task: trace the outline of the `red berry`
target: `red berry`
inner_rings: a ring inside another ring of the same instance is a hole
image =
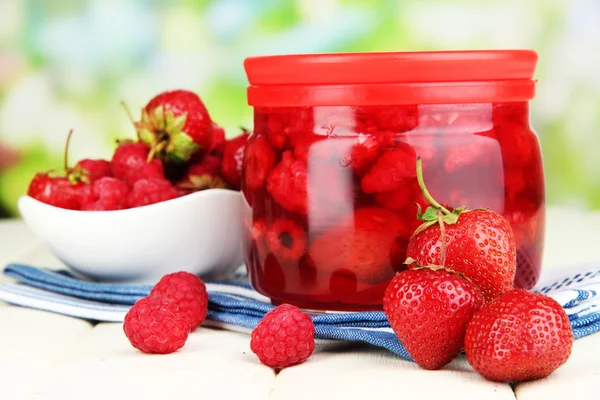
[[[114,177],[106,176],[92,182],[89,186],[87,195],[83,205],[81,210],[96,211],[118,210],[127,208],[127,199],[130,189],[126,183]]]
[[[37,173],[30,183],[27,194],[33,198],[44,203],[57,207],[74,210],[80,210],[85,192],[86,185],[81,182],[72,183],[67,178],[61,177],[52,177],[45,173]]]
[[[224,148],[225,144],[225,132],[223,128],[214,122],[212,123],[213,131],[213,135],[212,144],[208,153],[220,157],[224,156],[223,155]]]
[[[75,170],[80,169],[84,170],[84,175],[88,177],[90,181],[94,181],[103,177],[111,176],[111,170],[109,161],[98,159],[83,159],[78,162],[75,166]]]
[[[189,322],[191,331],[195,330],[205,320],[208,310],[208,296],[204,282],[197,276],[187,272],[181,271],[163,276],[157,284],[151,289],[150,295],[158,295],[163,296],[175,302],[178,306],[179,312],[185,314]]]
[[[463,206],[450,210],[436,202],[430,195],[421,179],[420,186],[423,194],[431,205],[418,218],[425,222],[411,236],[407,249],[407,255],[421,265],[441,265],[450,270],[461,273],[479,287],[487,303],[513,288],[516,268],[516,246],[512,229],[507,219],[493,211],[482,209],[469,210]],[[421,159],[417,159],[418,175],[422,178]],[[440,224],[443,224],[443,235]]]
[[[185,177],[177,183],[177,187],[184,190],[195,191],[203,190],[213,188],[227,188],[228,184],[220,177],[221,160],[220,158],[212,155],[205,155],[200,161],[189,166]]]
[[[307,241],[306,234],[303,228],[291,219],[279,219],[268,226],[265,236],[267,245],[270,249],[280,261],[297,261],[305,254],[307,247]]]
[[[377,204],[382,207],[393,211],[409,213],[417,220],[416,216],[417,210],[416,202],[424,209],[428,206],[421,193],[416,179],[392,191],[375,193],[374,198]]]
[[[520,289],[514,289],[500,296],[477,313],[468,325],[465,338],[465,351],[468,362],[482,376],[489,380],[503,382],[531,380],[543,378],[549,375],[566,362],[572,350],[573,335],[569,320],[561,305],[552,298]]]
[[[355,108],[356,128],[356,132],[368,133],[372,134],[378,131],[389,131],[396,134],[412,130],[419,124],[419,115],[420,109],[416,106],[409,106],[405,105],[397,106],[387,106],[363,106]]]
[[[399,217],[387,210],[371,207],[359,208],[348,219],[343,221],[336,227],[322,233],[313,240],[308,253],[320,271],[351,275],[361,282],[371,284],[381,283],[393,277],[397,270],[405,268],[403,264],[406,245],[406,239],[410,234],[406,225]]]
[[[151,178],[147,179],[141,179],[135,182],[127,198],[127,203],[130,208],[139,207],[165,201],[179,197],[181,194],[169,181],[163,178]]]
[[[487,301],[491,301],[503,293],[513,288],[513,284],[516,268],[516,252],[515,243],[511,227],[507,220],[500,215],[490,211],[482,210],[473,210],[459,215],[456,223],[445,223],[446,249],[446,257],[444,265],[447,269],[460,272],[473,281],[481,290]],[[441,256],[442,240],[439,224],[434,224],[411,238],[407,250],[407,256],[415,260],[422,265],[441,265]]]
[[[414,361],[423,368],[431,370],[439,369],[451,362],[462,350],[467,325],[473,316],[484,304],[483,296],[475,285],[454,273],[443,270],[436,270],[425,267],[424,269],[403,271],[392,279],[386,290],[383,301],[384,311],[395,333]]]
[[[148,162],[149,149],[145,144],[126,141],[122,141],[116,149],[110,164],[111,164],[112,175],[117,178],[122,180],[131,186],[137,181],[141,179],[156,178],[164,178],[164,170],[162,162],[156,159],[152,159]]]
[[[310,316],[302,311],[297,307],[287,304],[282,304],[267,313],[252,332],[250,345],[251,349],[258,357],[262,364],[275,368],[282,368],[301,363],[308,359],[315,349],[314,332],[314,325]]]
[[[290,142],[305,135],[313,134],[314,124],[314,113],[312,107],[294,107],[286,108],[278,107],[267,110],[262,113],[258,114],[255,123],[255,130],[265,134],[270,143],[275,149],[280,150]]]
[[[68,156],[69,146],[73,131],[71,130],[68,134],[65,144],[64,153],[64,165],[60,175],[55,170],[48,173],[40,173],[36,174],[30,183],[27,192],[28,196],[47,204],[57,207],[74,210],[80,210],[88,191],[88,186],[84,184],[88,181],[80,170],[75,170],[69,167]]]
[[[369,170],[383,149],[384,143],[384,139],[377,136],[367,135],[360,134],[358,138],[358,143],[352,147],[350,158],[352,167],[357,175],[362,176]]]
[[[141,121],[136,123],[137,132],[141,140],[154,149],[158,158],[164,161],[187,162],[193,154],[199,151],[207,152],[212,148],[213,134],[213,123],[203,102],[197,94],[186,90],[174,90],[161,93],[151,99],[142,111]]]
[[[308,175],[306,165],[301,161],[294,159],[291,152],[287,151],[282,154],[282,158],[280,162],[270,173],[267,179],[267,189],[275,201],[284,208],[292,212],[301,213],[306,213],[307,209],[307,183]]]
[[[226,180],[233,190],[239,190],[241,186],[241,180],[245,146],[249,135],[248,133],[244,133],[236,137],[225,142],[221,167],[221,174]]]
[[[254,191],[262,187],[265,183],[268,174],[271,170],[275,162],[275,153],[264,136],[256,136],[248,141],[245,152],[244,188],[250,191]]]
[[[408,183],[416,178],[416,155],[414,149],[406,143],[401,143],[399,147],[393,150],[386,150],[376,161],[372,168],[361,180],[361,188],[366,193],[385,192],[397,189]]]
[[[185,314],[180,312],[175,302],[162,296],[150,296],[138,300],[130,309],[125,316],[123,329],[132,346],[145,353],[167,354],[175,352],[184,346],[190,331],[190,326]]]

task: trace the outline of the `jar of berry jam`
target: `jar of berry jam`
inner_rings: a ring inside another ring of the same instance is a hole
[[[531,288],[539,278],[544,238],[545,208],[544,176],[539,142],[529,122],[529,101],[534,97],[535,85],[532,78],[538,57],[532,50],[509,51],[471,51],[264,56],[245,59],[244,65],[249,81],[248,102],[254,109],[254,128],[245,150],[242,190],[245,201],[245,257],[252,286],[277,304],[286,302],[310,309],[341,310],[380,309],[384,290],[395,273],[404,268],[408,239],[421,222],[417,218],[417,205],[427,206],[416,178],[416,157],[420,156],[427,188],[436,201],[451,207],[488,208],[505,216],[512,225],[517,245],[516,287]]]

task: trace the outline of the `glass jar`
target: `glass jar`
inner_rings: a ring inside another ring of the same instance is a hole
[[[407,240],[418,225],[416,206],[427,207],[416,180],[416,157],[421,156],[425,183],[435,200],[450,207],[488,208],[505,216],[511,222],[517,245],[516,287],[533,288],[540,274],[544,238],[545,196],[543,168],[538,140],[529,123],[529,102],[534,96],[533,74],[537,60],[535,51],[475,51],[301,55],[254,57],[244,61],[249,81],[248,102],[254,109],[254,130],[246,146],[242,188],[245,201],[245,258],[252,285],[276,304],[287,302],[308,309],[343,310],[381,309],[384,290],[396,272],[405,268]]]

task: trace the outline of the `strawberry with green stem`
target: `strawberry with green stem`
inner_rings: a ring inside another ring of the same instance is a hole
[[[432,198],[424,184],[421,158],[417,156],[417,179],[423,195],[430,205],[422,214],[419,206],[418,218],[424,222],[411,236],[407,249],[407,256],[421,265],[440,265],[449,270],[461,273],[478,286],[484,295],[487,303],[513,288],[516,266],[516,247],[511,226],[504,217],[490,210],[482,209],[469,210],[465,207],[457,207],[451,211]]]
[[[164,162],[183,163],[188,162],[193,154],[200,151],[207,152],[212,148],[214,126],[208,111],[200,97],[191,91],[183,90],[174,90],[161,93],[151,99],[142,110],[140,121],[134,121],[129,110],[125,108],[136,129],[137,135],[140,141],[147,144],[150,148],[148,159],[157,158]]]
[[[54,170],[36,174],[30,183],[28,188],[27,195],[37,200],[47,204],[62,208],[76,210],[80,210],[85,199],[86,193],[85,189],[90,181],[88,176],[82,168],[70,168],[68,159],[69,145],[74,130],[70,130],[67,136],[63,157],[63,171],[58,171]]]

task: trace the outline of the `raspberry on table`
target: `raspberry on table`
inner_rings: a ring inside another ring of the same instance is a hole
[[[299,308],[289,304],[283,304],[266,313],[252,333],[250,346],[252,351],[257,355],[262,364],[276,368],[282,368],[301,363],[308,359],[315,349],[314,332],[314,325],[310,316],[302,312]]]
[[[195,330],[205,320],[208,310],[208,296],[204,282],[198,276],[184,271],[164,275],[151,291],[149,295],[159,295],[168,298],[176,303],[181,313],[185,314],[188,319],[190,326],[190,331]]]
[[[149,178],[147,179],[141,179],[135,182],[132,187],[127,199],[128,206],[131,208],[139,207],[165,201],[179,197],[181,194],[169,181],[163,178]]]
[[[123,329],[132,346],[145,353],[168,354],[176,351],[183,347],[188,337],[190,330],[189,322],[185,314],[181,312],[175,302],[163,296],[148,296],[137,301],[126,314],[124,321]]]

